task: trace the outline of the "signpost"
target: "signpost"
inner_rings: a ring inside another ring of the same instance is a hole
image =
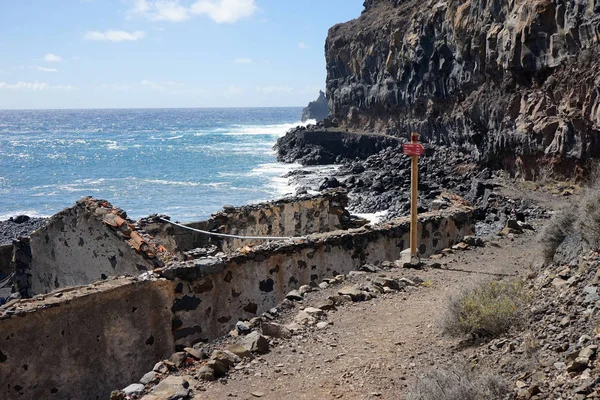
[[[403,153],[411,157],[411,212],[410,235],[410,263],[418,262],[417,242],[418,238],[417,231],[418,216],[417,212],[418,200],[418,157],[423,154],[425,149],[419,142],[419,134],[413,132],[411,135],[411,143],[407,143],[403,145]]]

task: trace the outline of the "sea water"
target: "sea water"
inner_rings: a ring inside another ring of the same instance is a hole
[[[48,216],[72,205],[84,195],[104,199],[125,210],[134,219],[154,213],[167,214],[180,221],[192,221],[204,219],[227,203],[236,206],[278,198],[292,191],[283,175],[296,166],[277,163],[273,145],[289,129],[300,124],[301,108],[217,108],[209,109],[24,110],[0,110],[0,220],[19,214],[34,216]]]

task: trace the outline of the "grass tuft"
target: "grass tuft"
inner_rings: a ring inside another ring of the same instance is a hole
[[[478,400],[485,399],[492,400],[504,398],[508,392],[507,386],[500,376],[489,373],[479,373],[471,371],[466,368],[459,368],[456,367],[448,369],[437,369],[428,373],[417,381],[414,389],[408,394],[407,399],[412,400]]]
[[[525,312],[530,299],[523,280],[516,279],[508,281],[488,281],[449,299],[447,309],[442,320],[442,327],[445,332],[457,336],[468,334],[478,337],[490,338],[499,336],[509,331],[512,327],[523,324],[525,320]]]

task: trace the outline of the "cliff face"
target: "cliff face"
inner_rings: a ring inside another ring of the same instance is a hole
[[[330,116],[337,119],[342,127],[368,129],[406,137],[410,131],[420,131],[423,140],[452,146],[475,155],[480,162],[498,168],[502,167],[518,175],[533,179],[548,166],[557,171],[572,173],[575,166],[584,166],[587,159],[600,154],[600,0],[366,0],[365,10],[358,19],[331,27],[326,43],[327,82]]]
[[[328,102],[324,92],[319,91],[319,96],[316,100],[309,103],[308,106],[303,109],[302,116],[302,122],[313,119],[317,121],[323,121],[328,115]]]

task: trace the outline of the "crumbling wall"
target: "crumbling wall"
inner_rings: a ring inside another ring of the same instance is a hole
[[[285,199],[268,203],[248,206],[227,210],[214,214],[211,218],[219,232],[243,236],[260,236],[297,237],[317,233],[328,232],[346,228],[343,217],[348,200],[346,191],[330,191],[317,196],[308,196],[304,198]],[[225,239],[222,245],[224,251],[232,251],[243,246],[265,243],[261,240],[235,239]]]
[[[18,301],[0,310],[0,399],[48,399],[75,400],[108,399],[111,389],[123,387],[131,382],[139,380],[147,371],[151,370],[156,361],[168,357],[173,351],[174,345],[171,332],[171,307],[174,289],[173,283],[165,280],[149,281],[139,281],[131,279],[119,279],[92,286],[68,289],[35,299]]]
[[[318,195],[299,197],[239,207],[228,207],[223,210],[212,215],[210,220],[183,224],[190,227],[213,232],[244,236],[263,236],[296,237],[348,228],[346,207],[348,200],[346,192],[339,190],[332,190]],[[140,221],[140,226],[147,232],[154,236],[154,240],[162,245],[168,250],[177,254],[199,247],[203,247],[210,244],[217,244],[223,251],[230,252],[245,245],[263,244],[263,240],[220,238],[179,228],[151,217]]]
[[[64,289],[7,304],[0,309],[0,398],[13,398],[107,399],[110,391],[136,381],[158,361],[169,356],[176,349],[206,339],[213,339],[229,331],[238,319],[250,318],[267,310],[280,302],[289,291],[307,283],[356,269],[363,264],[397,259],[409,241],[409,220],[402,218],[384,225],[317,234],[299,242],[273,242],[258,246],[243,248],[221,259],[208,258],[176,263],[155,271],[151,280],[126,278],[103,281],[87,286]],[[421,216],[419,225],[420,255],[426,256],[455,243],[465,236],[474,232],[470,209],[454,208]],[[73,225],[65,225],[65,230],[81,231]],[[23,260],[27,261],[27,253],[23,252]]]
[[[52,217],[44,227],[33,233],[29,239],[29,249],[20,249],[30,253],[30,264],[17,267],[15,279],[19,284],[17,289],[25,297],[43,293],[59,288],[86,284],[109,277],[124,274],[138,275],[143,272],[162,265],[156,257],[156,252],[137,232],[133,231],[124,218],[124,213],[104,201],[85,198],[77,202],[75,206],[66,209]]]
[[[400,258],[400,252],[409,245],[409,218],[402,218],[393,222],[373,228],[364,228],[314,235],[299,243],[284,242],[272,243],[238,251],[222,259],[203,259],[173,264],[161,272],[162,276],[177,282],[175,298],[172,309],[174,314],[173,331],[175,342],[180,345],[190,345],[202,339],[211,339],[228,332],[237,320],[254,317],[269,309],[282,300],[289,291],[309,282],[349,272],[366,263],[376,263]],[[474,227],[469,210],[453,209],[421,216],[419,227],[419,254],[426,256],[456,243],[464,236],[474,234]]]

